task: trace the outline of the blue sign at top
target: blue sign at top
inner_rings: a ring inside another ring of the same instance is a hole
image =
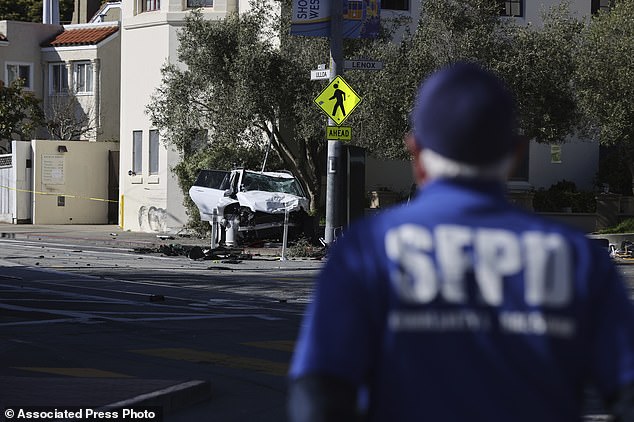
[[[380,0],[344,0],[343,11],[343,38],[377,38],[380,28]],[[330,37],[330,0],[293,0],[291,35]]]

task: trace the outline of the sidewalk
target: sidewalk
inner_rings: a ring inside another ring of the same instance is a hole
[[[199,246],[204,249],[211,247],[209,237],[202,238],[195,235],[183,234],[165,234],[124,231],[117,225],[35,225],[25,224],[17,225],[5,223],[0,223],[0,238],[5,238],[36,241],[65,242],[72,242],[79,245],[88,244],[92,246],[106,246],[115,248],[144,250],[155,249],[172,245],[187,247]],[[249,254],[256,258],[262,256],[269,259],[282,257],[282,244],[261,243],[244,246],[244,254]]]
[[[195,236],[163,235],[156,233],[148,233],[124,231],[117,225],[41,225],[21,224],[17,225],[4,223],[0,223],[0,237],[31,240],[42,240],[63,242],[69,240],[96,245],[105,245],[124,248],[147,247],[169,243],[178,243],[192,245],[205,245],[209,244],[209,239],[203,239]]]

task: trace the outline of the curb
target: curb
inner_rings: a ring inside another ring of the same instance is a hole
[[[211,383],[205,380],[168,380],[125,378],[76,378],[0,376],[0,385],[13,387],[0,395],[0,407],[27,407],[31,406],[50,407],[82,407],[96,409],[101,411],[141,406],[152,406],[161,407],[164,415],[207,400],[211,398]]]
[[[126,408],[138,406],[158,406],[162,407],[164,415],[207,400],[211,398],[211,385],[209,381],[196,380],[192,380],[149,393],[144,394],[128,399],[120,401],[103,406],[97,410],[101,411]]]

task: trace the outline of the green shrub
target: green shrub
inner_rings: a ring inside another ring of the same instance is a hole
[[[634,233],[634,218],[629,218],[624,220],[617,225],[609,228],[598,231],[597,233],[602,234],[626,233]]]
[[[298,239],[289,246],[287,252],[288,257],[316,258],[322,258],[325,254],[325,250],[323,246],[316,246],[311,243],[309,239],[303,237]]]
[[[563,180],[551,186],[548,190],[540,190],[535,193],[533,200],[533,207],[536,212],[561,212],[569,209],[573,212],[580,213],[592,213],[596,212],[596,206],[595,193],[586,191],[578,192],[574,183],[566,180]]]

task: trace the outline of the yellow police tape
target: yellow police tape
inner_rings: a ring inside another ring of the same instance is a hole
[[[118,200],[112,200],[100,198],[87,197],[76,195],[72,195],[63,193],[45,192],[30,190],[21,189],[0,185],[0,188],[4,188],[10,190],[12,190],[17,192],[21,192],[32,193],[40,195],[44,195],[63,196],[69,198],[83,199],[96,201],[107,202],[118,203]]]

